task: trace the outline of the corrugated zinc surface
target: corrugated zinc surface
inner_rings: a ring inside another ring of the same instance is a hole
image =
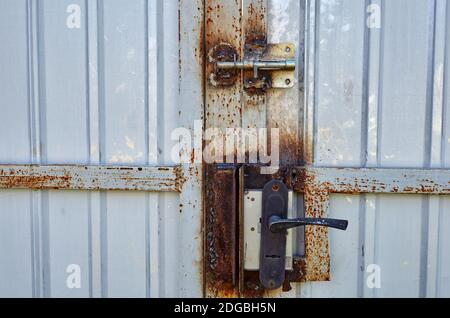
[[[443,0],[374,0],[370,1],[350,0],[324,0],[320,1],[307,1],[306,68],[306,109],[314,124],[314,166],[406,168],[450,168],[450,114],[449,109],[450,75],[450,2]],[[349,218],[350,224],[348,232],[330,231],[331,251],[331,282],[301,284],[301,297],[450,297],[450,255],[449,251],[450,215],[450,198],[418,195],[334,195],[330,207],[330,217]],[[372,288],[366,283],[373,265],[380,266],[381,288]]]
[[[0,162],[6,164],[50,164],[171,165],[172,130],[182,124],[192,125],[196,115],[201,113],[202,105],[195,97],[202,94],[195,84],[179,84],[180,71],[195,77],[201,66],[197,61],[186,60],[192,66],[179,66],[179,56],[194,57],[190,52],[198,47],[197,37],[201,30],[192,22],[198,7],[196,2],[143,0],[124,1],[116,0],[0,0],[0,119]],[[4,190],[0,192],[0,297],[90,297],[134,296],[139,297],[202,296],[201,258],[200,214],[181,214],[180,194],[175,193]],[[194,39],[187,37],[180,42],[188,47],[179,46],[179,6],[196,6],[185,15]],[[81,288],[68,288],[67,281],[74,268],[80,270]],[[183,195],[185,200],[197,200],[194,187]],[[179,93],[182,89],[191,97],[181,103]],[[182,123],[181,111],[189,108],[188,120]]]

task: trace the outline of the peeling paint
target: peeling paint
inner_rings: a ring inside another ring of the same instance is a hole
[[[184,176],[184,170],[181,166],[173,167],[128,167],[106,166],[44,165],[0,165],[0,188],[7,189],[48,189],[71,190],[112,190],[135,191],[157,191],[180,192],[186,180]]]

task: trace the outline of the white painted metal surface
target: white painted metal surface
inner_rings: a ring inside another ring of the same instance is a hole
[[[197,55],[202,15],[191,8],[195,1],[120,0],[0,0],[0,114],[0,164],[59,164],[96,165],[171,166],[172,130],[178,127],[192,128],[194,120],[202,118],[201,64]],[[186,166],[186,180],[181,193],[114,192],[4,190],[0,191],[0,297],[41,297],[151,297],[188,296],[197,297],[202,295],[201,258],[202,251],[201,222],[201,174],[195,166]],[[81,269],[81,288],[67,288],[68,268],[73,263]],[[178,14],[179,10],[185,13],[180,21]]]
[[[201,6],[194,1],[131,0],[0,0],[0,120],[0,164],[49,164],[162,166],[171,164],[171,131],[180,126],[192,129],[195,120],[202,119],[203,109],[201,52],[199,48],[202,20]],[[295,89],[268,94],[268,103],[281,103],[277,111],[258,114],[265,120],[285,124],[293,135],[302,135],[303,125],[308,160],[313,154],[315,167],[450,168],[449,56],[450,31],[450,2],[445,0],[270,0],[268,8],[269,43],[290,42],[304,48],[304,56],[299,56],[299,71],[305,70],[304,82],[300,76]],[[189,166],[181,194],[174,193],[0,190],[0,296],[38,297],[117,296],[157,297],[202,295],[201,260],[201,173],[196,166]],[[330,232],[332,282],[300,284],[285,296],[318,297],[441,297],[450,296],[450,245],[450,198],[422,195],[333,195],[329,216],[350,219],[348,232]],[[381,288],[370,289],[366,282],[366,270],[373,263],[381,268]],[[81,289],[67,288],[67,268],[72,264],[80,265]],[[79,26],[72,20],[78,9],[81,17]],[[368,27],[368,18],[375,18],[375,25]],[[300,243],[296,252],[303,253]]]
[[[307,1],[306,66],[305,78],[307,123],[313,124],[315,166],[402,168],[449,168],[450,125],[448,93],[450,89],[449,81],[450,5],[448,1],[398,0],[370,1],[348,0],[324,1]],[[332,282],[301,284],[299,291],[301,297],[446,297],[450,295],[448,238],[450,230],[450,199],[444,196],[440,197],[420,195],[334,195],[330,207],[330,217],[349,218],[350,226],[346,233],[330,231],[332,276]],[[366,281],[370,274],[365,272],[372,263],[381,269],[381,288],[370,288]],[[373,9],[380,8],[380,28],[367,26],[367,19],[372,17]]]

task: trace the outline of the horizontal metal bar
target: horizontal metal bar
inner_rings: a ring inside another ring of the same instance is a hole
[[[227,70],[231,70],[235,69],[242,70],[252,70],[256,68],[259,70],[264,70],[268,71],[270,70],[274,71],[279,70],[295,70],[296,64],[295,60],[281,60],[277,61],[263,60],[245,60],[241,61],[219,61],[216,65],[218,69]]]
[[[389,193],[412,194],[450,194],[450,169],[390,169],[368,168],[331,168],[310,167],[306,168],[300,168],[305,170],[305,187],[318,186],[326,190],[330,193]]]
[[[174,167],[133,167],[111,166],[89,166],[67,165],[0,165],[0,189],[50,189],[73,190],[121,190],[175,192],[180,192],[184,181],[182,166]]]

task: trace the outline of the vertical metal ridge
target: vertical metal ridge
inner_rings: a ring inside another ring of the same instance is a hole
[[[434,0],[429,2],[428,23],[428,45],[427,52],[428,50],[427,65],[427,76],[426,99],[425,125],[424,134],[425,150],[423,156],[423,166],[429,168],[431,165],[431,159],[433,131],[432,132],[433,126],[434,90],[435,66],[435,56],[436,34],[436,0]]]
[[[39,143],[38,147],[40,148],[40,163],[47,163],[47,120],[46,115],[47,111],[46,106],[46,79],[45,46],[45,42],[44,7],[43,9],[44,4],[41,2],[36,2],[37,18],[37,53],[38,71],[39,107],[38,115],[39,121]]]
[[[362,119],[361,132],[361,151],[360,156],[361,166],[366,167],[368,159],[368,140],[369,136],[368,132],[369,112],[369,84],[370,62],[370,41],[371,37],[370,28],[366,25],[366,21],[367,20],[363,19],[364,36],[363,45],[363,66],[362,99],[362,110],[361,115]],[[371,2],[370,0],[365,0],[364,9],[368,8]]]
[[[104,298],[108,297],[108,236],[107,229],[108,231],[107,222],[107,203],[106,192],[102,191],[100,194],[100,231],[101,261],[101,296]]]
[[[450,132],[448,119],[449,105],[449,92],[450,88],[448,84],[450,76],[449,72],[450,68],[450,17],[450,1],[446,1],[446,11],[445,15],[446,19],[445,36],[444,61],[444,69],[443,88],[442,123],[442,127],[441,162],[442,167],[446,167],[447,165],[445,158],[447,147],[447,142],[446,138],[449,137],[450,139],[449,132]]]
[[[306,162],[305,149],[305,139],[306,135],[305,128],[305,119],[307,111],[306,108],[306,76],[305,72],[306,68],[306,58],[305,60],[306,52],[305,41],[306,33],[305,31],[307,19],[306,18],[306,0],[300,0],[299,17],[299,30],[298,35],[299,43],[298,62],[299,68],[298,72],[299,84],[298,82],[299,88],[298,96],[299,106],[301,110],[299,117],[298,132],[299,139],[301,144],[297,145],[302,148],[299,154],[300,158],[300,164],[304,166]],[[267,123],[267,117],[266,120]]]
[[[92,1],[86,0],[85,4],[86,16],[86,75],[88,79],[87,85],[88,103],[87,116],[88,160],[89,164],[100,164],[100,159],[99,112],[99,82],[98,78],[99,74],[98,62],[98,22],[97,1]],[[101,268],[100,219],[101,215],[100,210],[100,193],[88,191],[88,237],[89,251],[88,255],[89,269],[89,293],[90,297],[97,297],[101,296]]]
[[[165,139],[164,132],[164,116],[165,102],[164,98],[165,88],[165,41],[164,16],[165,12],[164,7],[164,1],[160,0],[157,0],[156,9],[157,14],[156,19],[156,29],[157,39],[156,52],[157,58],[156,58],[158,66],[156,82],[157,82],[156,94],[157,110],[157,134],[158,146],[157,150],[158,164],[164,164],[164,156],[160,155],[163,153],[163,146],[160,142]]]
[[[179,108],[178,125],[195,133],[196,120],[204,119],[203,115],[205,98],[203,81],[204,77],[204,34],[203,29],[205,0],[186,1],[178,0],[179,26],[179,70],[178,79],[179,91],[178,102]],[[180,268],[181,272],[178,297],[201,297],[203,293],[203,258],[202,249],[203,245],[202,224],[202,164],[195,163],[195,155],[196,147],[192,146],[190,151],[194,151],[194,159],[188,164],[183,164],[183,174],[186,181],[179,196],[180,204],[180,233],[181,239],[179,248],[181,256]],[[191,10],[196,6],[198,10]]]
[[[380,253],[379,249],[381,237],[380,232],[381,234],[380,225],[380,206],[381,196],[377,194],[375,201],[375,216],[374,235],[375,239],[374,240],[373,250],[374,259],[373,257],[374,263],[375,264],[379,264],[380,257]],[[373,297],[378,297],[378,289],[373,289]]]
[[[159,147],[159,125],[158,114],[160,113],[159,102],[160,93],[158,93],[159,75],[158,45],[159,33],[158,15],[161,4],[159,1],[147,1],[147,36],[147,93],[147,112],[146,123],[148,128],[147,137],[147,150],[148,164],[157,164],[160,162]],[[147,267],[147,297],[158,297],[160,280],[159,277],[160,260],[159,249],[159,194],[147,194],[146,205],[146,247]]]
[[[150,236],[150,212],[151,214],[150,207],[150,196],[147,192],[145,195],[145,204],[144,202],[145,210],[144,214],[145,230],[145,265],[146,263],[145,270],[145,292],[146,298],[151,298],[151,259]]]
[[[447,95],[446,83],[448,60],[447,52],[448,50],[448,42],[449,6],[448,1],[437,0],[435,4],[434,17],[435,15],[433,39],[434,59],[433,67],[434,73],[432,80],[433,86],[432,116],[431,139],[431,153],[430,167],[445,168],[445,155],[446,117],[446,93]],[[443,225],[441,223],[443,203],[444,198],[440,197],[430,197],[428,208],[429,211],[428,242],[426,293],[426,297],[438,297],[439,291],[439,278],[441,273],[440,264],[442,255],[440,249]]]
[[[444,252],[442,249],[442,242],[444,238],[443,231],[444,227],[442,226],[438,226],[437,241],[437,258],[436,265],[435,288],[435,297],[439,298],[440,296],[441,297],[439,278],[442,277],[442,256]],[[439,199],[438,224],[439,225],[441,225],[444,211],[444,207],[443,200],[444,199],[440,198]],[[448,1],[447,4],[448,6]]]
[[[163,0],[156,0],[156,17],[156,60],[158,66],[156,76],[156,81],[157,85],[156,90],[156,110],[157,152],[157,160],[158,164],[164,163],[163,146],[160,142],[164,140],[164,114],[165,102],[164,98],[165,82],[165,63],[164,65],[165,42],[164,15],[165,13]],[[157,244],[152,245],[158,248],[158,261],[159,297],[166,297],[166,287],[164,283],[166,279],[166,272],[163,265],[166,253],[165,244],[164,240],[160,238],[165,236],[165,218],[159,218],[159,215],[166,215],[166,194],[158,195],[158,221],[159,235]]]
[[[147,1],[147,12],[146,16],[147,20],[147,29],[146,33],[147,41],[147,85],[146,89],[147,99],[147,118],[146,118],[148,129],[147,144],[148,151],[147,156],[150,164],[159,164],[158,147],[158,112],[158,76],[159,72],[158,55],[158,47],[157,43],[159,38],[158,31],[158,10],[159,4],[155,1]]]
[[[364,293],[364,271],[365,265],[364,250],[365,246],[366,224],[366,215],[367,211],[366,206],[366,195],[363,194],[359,196],[359,225],[358,242],[359,240],[358,251],[357,278],[356,280],[357,284],[356,288],[357,294],[356,292],[358,298],[363,297]]]
[[[93,234],[92,214],[92,196],[90,192],[88,192],[87,197],[87,202],[88,224],[88,231],[87,229],[88,237],[88,283],[89,297],[92,298],[94,297],[93,284],[93,249],[92,242],[93,242],[92,238]]]
[[[87,150],[87,156],[86,161],[91,165],[91,147],[92,143],[91,136],[91,129],[90,125],[91,119],[90,108],[91,96],[90,66],[89,68],[90,62],[90,49],[89,36],[90,32],[89,17],[89,13],[88,0],[84,0],[85,13],[85,17],[84,21],[85,27],[85,64],[86,70],[85,74],[86,88],[87,93],[85,97],[86,99],[86,128],[87,144],[86,142]]]
[[[49,237],[50,233],[49,218],[49,191],[42,191],[41,206],[41,222],[42,256],[43,261],[42,265],[43,275],[43,296],[47,298],[51,298],[51,264],[50,257],[51,259],[50,250],[50,241]]]
[[[86,84],[86,128],[87,144],[86,142],[87,150],[87,163],[91,165],[92,164],[91,155],[92,142],[91,131],[91,117],[90,110],[91,112],[90,99],[91,92],[90,71],[90,41],[89,8],[88,0],[85,0],[84,4],[85,10],[85,48],[86,74],[85,72]],[[93,298],[93,264],[92,255],[93,251],[92,244],[92,233],[93,229],[92,222],[92,197],[91,192],[87,192],[87,197],[88,231],[87,229],[88,237],[88,283],[89,297]]]
[[[385,37],[386,22],[385,15],[385,0],[380,0],[381,21],[380,22],[380,36],[379,59],[379,71],[378,78],[379,82],[378,86],[377,115],[377,166],[381,166],[382,157],[381,159],[382,139],[382,132],[383,124],[382,126],[383,104],[383,92],[384,88],[383,77],[384,55]]]
[[[33,21],[32,16],[31,0],[26,0],[26,22],[27,54],[27,100],[28,104],[27,113],[28,127],[29,149],[29,162],[33,163],[34,159],[33,150],[34,141],[34,137],[33,126],[34,126],[33,119],[34,95],[33,86],[34,88],[33,77],[33,29],[32,25]]]
[[[45,41],[45,20],[44,3],[40,2],[36,2],[37,18],[37,31],[38,65],[39,109],[39,140],[40,156],[39,164],[47,163],[47,124],[46,85]],[[49,191],[40,191],[40,205],[41,203],[40,211],[41,215],[40,220],[41,224],[40,225],[41,229],[40,236],[41,244],[42,276],[42,291],[44,297],[51,297],[51,270],[50,265],[49,214]]]
[[[427,62],[427,76],[426,99],[424,134],[424,144],[423,165],[426,169],[431,167],[433,139],[434,91],[435,65],[436,26],[436,0],[434,0],[429,2],[428,13],[428,38],[427,49],[428,53]],[[427,294],[428,266],[428,256],[429,252],[428,247],[429,234],[428,231],[430,219],[429,220],[430,208],[430,200],[429,196],[422,196],[421,217],[421,238],[419,274],[419,297],[424,298]]]
[[[145,67],[144,90],[144,103],[145,125],[144,129],[145,149],[145,163],[148,167],[150,163],[150,120],[149,102],[150,98],[150,89],[149,85],[150,81],[150,71],[149,64],[150,47],[149,38],[150,34],[149,27],[150,29],[149,20],[150,11],[149,0],[144,0],[144,38],[145,46],[144,63]],[[145,225],[145,273],[146,277],[145,284],[145,294],[148,299],[151,295],[151,261],[150,238],[150,194],[146,192],[144,205],[145,207],[144,217]]]
[[[150,132],[149,123],[149,81],[150,83],[149,75],[150,71],[149,66],[149,49],[150,51],[149,42],[149,5],[148,0],[144,0],[144,45],[145,49],[144,60],[144,115],[144,137],[145,155],[144,153],[145,160],[145,164],[148,166],[150,162],[150,151],[149,136]]]
[[[105,65],[104,61],[105,57],[104,38],[105,35],[104,30],[104,4],[103,0],[97,0],[97,23],[98,45],[97,49],[98,69],[98,96],[99,122],[98,127],[99,125],[99,160],[101,165],[107,162],[106,153],[106,146],[105,135],[106,131],[105,122],[106,111],[105,98]]]
[[[305,155],[304,153],[305,164],[312,164],[314,160],[314,101],[315,96],[314,93],[314,88],[315,82],[314,69],[315,27],[315,8],[310,0],[305,0],[305,28],[306,26],[305,35],[305,66],[304,70],[305,78],[305,98],[304,107],[305,111],[304,116],[305,135],[304,136],[304,147]]]
[[[39,10],[38,3],[28,0],[27,5],[28,67],[29,120],[30,128],[29,134],[30,142],[30,153],[31,163],[38,164],[41,162],[41,140],[40,135],[41,133],[40,122],[42,102],[41,93],[41,70],[39,48],[40,43],[42,40],[39,35]],[[35,191],[30,191],[31,219],[31,238],[32,264],[32,279],[33,297],[45,297],[44,288],[43,254],[42,247],[42,217],[41,192]]]
[[[40,193],[32,190],[31,197],[31,212],[32,216],[31,218],[32,236],[31,234],[32,240],[33,276],[33,297],[43,297],[43,292],[42,263],[42,258],[40,236],[41,229],[40,214]]]
[[[26,3],[28,4],[29,26],[28,24],[29,38],[28,44],[29,46],[29,65],[30,105],[30,124],[31,132],[30,130],[31,162],[36,165],[40,159],[39,134],[40,131],[38,118],[39,110],[39,77],[38,54],[37,10],[35,5],[36,3],[30,0]]]
[[[370,30],[366,23],[366,19],[363,19],[364,36],[363,45],[363,61],[362,104],[362,109],[361,116],[362,120],[361,129],[361,142],[360,161],[362,167],[367,167],[368,158],[369,118],[369,91],[370,57]],[[365,266],[364,254],[366,222],[366,195],[362,193],[359,197],[359,230],[358,237],[359,235],[358,262],[358,269],[356,283],[357,281],[357,297],[363,297],[364,293],[364,264]],[[366,10],[371,2],[370,0],[365,0],[364,10]],[[366,15],[364,11],[362,15]]]
[[[29,161],[34,163],[34,128],[33,130],[34,122],[34,118],[33,114],[34,110],[34,93],[33,89],[34,85],[33,80],[33,23],[32,15],[33,16],[31,5],[31,0],[26,0],[26,11],[27,45],[27,95],[28,107],[27,111],[28,121],[29,155]],[[38,297],[37,278],[37,268],[35,251],[35,242],[34,235],[35,237],[33,198],[33,191],[29,191],[30,216],[31,250],[31,275],[32,279],[31,286],[31,293],[33,297]]]
[[[429,231],[428,231],[430,219],[429,220],[430,208],[430,196],[422,196],[421,217],[421,240],[420,253],[419,278],[419,298],[425,298],[427,294],[428,265],[428,252],[429,254],[428,245],[428,241]]]
[[[106,131],[105,122],[106,118],[105,91],[105,65],[104,61],[105,57],[104,38],[104,0],[97,0],[97,27],[98,45],[97,49],[98,69],[98,108],[99,146],[99,161],[101,165],[107,162],[106,153]],[[107,220],[107,193],[103,190],[100,194],[100,232],[101,286],[101,297],[108,297],[108,253]]]
[[[312,132],[312,163],[315,163],[317,156],[317,151],[318,147],[316,147],[318,131],[318,111],[319,89],[319,66],[320,52],[319,41],[317,37],[320,31],[320,1],[314,1],[313,7],[314,13],[314,26],[313,43],[309,43],[314,47],[313,65],[314,73],[313,103],[312,101],[312,125],[313,123]]]

